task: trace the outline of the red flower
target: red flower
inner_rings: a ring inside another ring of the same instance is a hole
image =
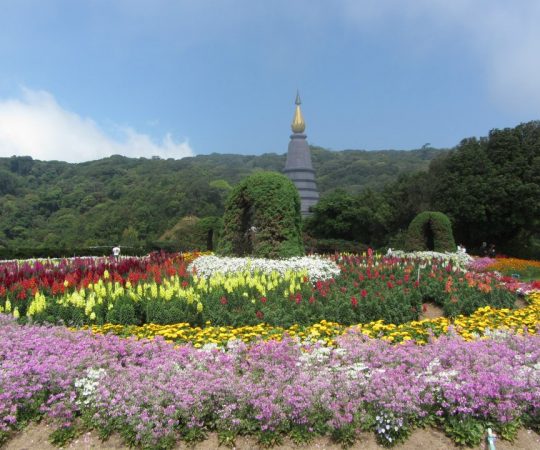
[[[309,303],[312,304],[315,302],[315,298],[316,297],[312,296],[309,298]]]
[[[263,296],[262,298],[261,296],[261,303],[265,304],[267,302],[267,298]]]
[[[365,289],[364,288],[361,292],[362,299],[363,298],[365,298],[368,294],[367,290]]]
[[[184,288],[188,286],[189,282],[188,284],[188,281],[183,281],[182,283],[182,287]]]
[[[394,286],[392,282],[390,281],[388,281],[387,284],[388,288],[392,289]]]
[[[257,318],[261,320],[264,318],[264,313],[262,311],[258,310],[256,313]]]
[[[226,305],[228,303],[226,297],[224,296],[222,296],[220,300],[220,302],[222,305]]]
[[[355,296],[351,297],[351,304],[354,308],[355,307],[358,305],[358,301]]]

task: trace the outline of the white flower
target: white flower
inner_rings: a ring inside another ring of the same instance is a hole
[[[445,253],[430,251],[404,252],[400,250],[393,250],[387,253],[387,256],[409,259],[416,259],[424,261],[430,261],[437,260],[446,264],[451,263],[453,267],[463,270],[473,261],[473,258],[465,252],[443,252]],[[424,268],[424,264],[419,267]]]
[[[91,368],[86,369],[86,377],[81,378],[75,380],[74,384],[78,391],[78,398],[75,402],[79,405],[83,405],[87,406],[91,404],[94,400],[96,391],[100,380],[106,373],[105,369],[101,368],[97,369]]]
[[[211,255],[209,256],[201,256],[195,259],[188,267],[188,271],[192,272],[195,268],[198,277],[208,278],[215,274],[220,273],[224,275],[228,274],[241,273],[246,271],[252,274],[258,273],[268,275],[275,272],[284,277],[287,272],[301,272],[306,271],[310,281],[325,280],[339,276],[340,270],[336,263],[328,259],[316,256],[295,257],[286,259],[277,260],[261,258],[248,258],[220,257]]]

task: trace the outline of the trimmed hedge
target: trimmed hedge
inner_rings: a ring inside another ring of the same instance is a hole
[[[456,246],[452,230],[452,226],[449,218],[445,214],[440,212],[425,211],[418,214],[411,222],[408,229],[405,248],[409,251],[422,251],[431,250],[439,252],[452,252],[456,250]]]
[[[304,233],[303,239],[306,250],[311,253],[322,254],[349,253],[354,254],[361,254],[368,250],[368,246],[364,244],[353,241],[341,239],[318,239]]]
[[[223,255],[245,256],[250,255],[258,257],[274,258],[298,256],[304,254],[304,249],[301,233],[300,199],[296,187],[286,176],[272,172],[259,172],[244,179],[232,190],[226,203],[222,231],[217,248],[216,253]]]

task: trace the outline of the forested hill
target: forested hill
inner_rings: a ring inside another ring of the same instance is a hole
[[[263,170],[282,171],[287,155],[267,154],[255,156],[211,154],[175,160],[151,159],[136,159],[119,156],[77,164],[54,161],[46,162],[24,157],[0,158],[0,247],[21,248],[38,248],[77,247],[95,245],[110,245],[118,241],[149,243],[185,215],[209,216],[222,215],[223,203],[231,186],[254,171]],[[369,188],[377,190],[403,173],[409,173],[427,169],[431,160],[445,151],[430,148],[410,151],[330,151],[313,146],[312,155],[318,185],[322,194],[337,188],[343,188],[353,193]]]

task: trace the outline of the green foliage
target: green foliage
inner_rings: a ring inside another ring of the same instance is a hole
[[[207,217],[200,219],[194,216],[188,216],[183,218],[170,229],[165,232],[159,239],[159,246],[164,247],[173,251],[193,251],[197,250],[201,251],[212,250],[215,248],[218,239],[218,235],[222,227],[222,219],[218,217]]]
[[[352,241],[341,239],[317,239],[305,234],[303,238],[304,240],[304,245],[307,251],[311,253],[322,254],[347,253],[355,253],[360,254],[366,251],[368,247],[365,245]]]
[[[352,194],[360,193],[366,189],[381,190],[389,183],[395,181],[398,176],[428,169],[430,161],[446,151],[429,148],[418,150],[405,151],[385,150],[381,151],[347,150],[338,152],[330,151],[317,147],[311,147],[312,159],[317,178],[317,185],[322,193],[327,193],[338,188],[343,188]]]
[[[514,442],[517,437],[518,431],[523,425],[521,418],[517,418],[509,422],[496,424],[494,428],[499,436],[503,439],[510,442]]]
[[[120,243],[124,248],[128,247],[132,248],[136,248],[140,246],[139,234],[135,227],[131,225],[124,229],[121,236]]]
[[[436,182],[431,201],[432,208],[446,212],[452,220],[457,239],[468,247],[478,246],[483,241],[494,242],[499,250],[519,256],[527,252],[533,238],[540,228],[540,122],[536,121],[501,130],[492,130],[487,138],[463,140],[454,151],[442,158],[432,169]],[[525,256],[534,257],[529,253]]]
[[[77,430],[75,426],[69,426],[67,427],[61,427],[53,431],[49,437],[49,441],[54,445],[58,447],[63,447],[67,444],[71,442],[78,435]]]
[[[7,248],[4,258],[45,255],[62,256],[62,248],[69,257],[75,248],[87,255],[96,251],[90,247],[105,245],[108,253],[113,245],[128,240],[132,246],[133,239],[148,247],[182,218],[188,216],[206,217],[222,215],[226,198],[232,186],[252,173],[263,170],[280,172],[285,164],[285,155],[265,154],[257,156],[212,154],[174,160],[135,159],[118,156],[77,164],[54,161],[38,161],[28,157],[0,158],[0,245]],[[356,193],[367,187],[380,188],[400,174],[427,168],[429,161],[442,152],[437,150],[377,152],[354,151],[338,152],[315,148],[313,152],[313,161],[317,174],[317,182],[322,193],[344,186]]]
[[[445,214],[438,212],[424,211],[415,217],[409,226],[406,244],[406,248],[411,251],[415,251],[432,250],[438,252],[450,252],[455,251],[456,247],[452,231],[452,226],[449,219]]]
[[[306,220],[305,228],[308,233],[319,238],[330,238],[353,241],[356,236],[355,230],[356,222],[359,214],[357,210],[359,206],[354,196],[341,189],[338,189],[323,197],[319,201],[313,208],[313,213],[311,217]]]
[[[113,307],[107,312],[106,319],[107,323],[118,324],[131,324],[136,325],[141,323],[139,319],[136,316],[135,302],[129,298],[125,297],[120,297],[115,303]]]
[[[444,429],[446,434],[458,445],[473,447],[480,445],[485,431],[484,423],[470,416],[455,416],[450,416],[446,417]]]
[[[218,431],[218,440],[219,446],[222,446],[230,448],[235,448],[236,444],[236,432],[231,430],[221,430],[223,431]]]
[[[283,443],[283,436],[277,431],[270,430],[267,430],[259,432],[258,437],[258,442],[261,446],[265,448],[269,448],[274,447]]]
[[[299,446],[304,445],[304,446],[312,441],[314,437],[314,431],[309,429],[306,425],[294,424],[288,434],[291,440],[294,444]]]
[[[178,249],[178,251],[201,250],[206,250],[206,235],[203,233],[198,225],[200,221],[199,217],[192,216],[182,217],[171,229],[166,231],[159,239],[160,242],[165,242],[170,244]]]
[[[354,195],[341,189],[337,189],[321,198],[317,205],[313,206],[313,215],[307,219],[304,228],[307,233],[317,239],[329,240],[333,239],[360,243],[366,246],[378,247],[385,242],[388,231],[388,223],[391,217],[390,207],[381,194],[370,190]]]
[[[234,188],[227,201],[223,221],[223,229],[217,251],[223,255],[235,255],[240,256],[249,255],[272,258],[287,257],[302,255],[304,251],[301,235],[300,201],[296,187],[288,178],[280,174],[268,172],[260,172],[245,179]]]
[[[487,293],[471,289],[461,289],[456,295],[448,297],[448,295],[444,296],[443,310],[446,317],[455,317],[459,315],[470,315],[479,308],[489,305],[495,308],[513,308],[515,301],[515,294],[505,290],[499,289],[492,290]]]
[[[141,322],[148,323],[173,324],[182,321],[188,321],[193,325],[203,325],[204,323],[201,315],[197,312],[196,303],[188,303],[180,299],[176,299],[169,301],[161,299],[145,299],[143,307],[140,309],[145,312],[136,319],[140,324]]]
[[[219,241],[219,237],[221,233],[223,226],[223,221],[221,217],[209,216],[211,217],[205,217],[200,220],[198,224],[198,229],[206,238],[206,242],[204,247],[201,248],[208,250],[214,250],[217,246]]]
[[[527,427],[533,430],[538,433],[540,433],[540,408],[535,408],[531,406],[529,410],[523,415],[523,424]]]
[[[342,448],[347,448],[351,447],[355,443],[357,439],[357,435],[356,428],[354,423],[350,423],[339,428],[332,429],[332,440],[340,444],[341,444]]]
[[[478,248],[481,242],[494,243],[500,253],[540,260],[540,122],[534,121],[511,128],[491,131],[487,137],[464,139],[450,152],[427,148],[413,151],[365,151],[351,150],[336,152],[312,147],[312,158],[323,207],[327,195],[340,188],[345,189],[349,197],[333,218],[331,206],[339,205],[338,198],[326,203],[327,213],[321,207],[315,221],[320,223],[306,228],[307,233],[318,239],[343,239],[374,247],[399,244],[400,239],[393,239],[404,231],[415,216],[422,211],[441,211],[451,219],[456,239],[470,250]],[[158,243],[158,237],[174,227],[180,217],[221,217],[230,187],[251,174],[260,170],[281,171],[285,164],[285,155],[268,154],[257,156],[213,154],[175,160],[132,159],[118,156],[80,164],[36,161],[29,157],[0,158],[0,258],[32,256],[68,256],[95,253],[95,246],[106,246],[108,253],[114,244],[149,246]]]
[[[182,431],[182,439],[187,443],[192,445],[198,442],[201,442],[207,438],[207,434],[205,430],[199,427],[185,427]],[[171,448],[174,446],[172,445],[169,447]],[[172,441],[171,444],[175,444]]]

